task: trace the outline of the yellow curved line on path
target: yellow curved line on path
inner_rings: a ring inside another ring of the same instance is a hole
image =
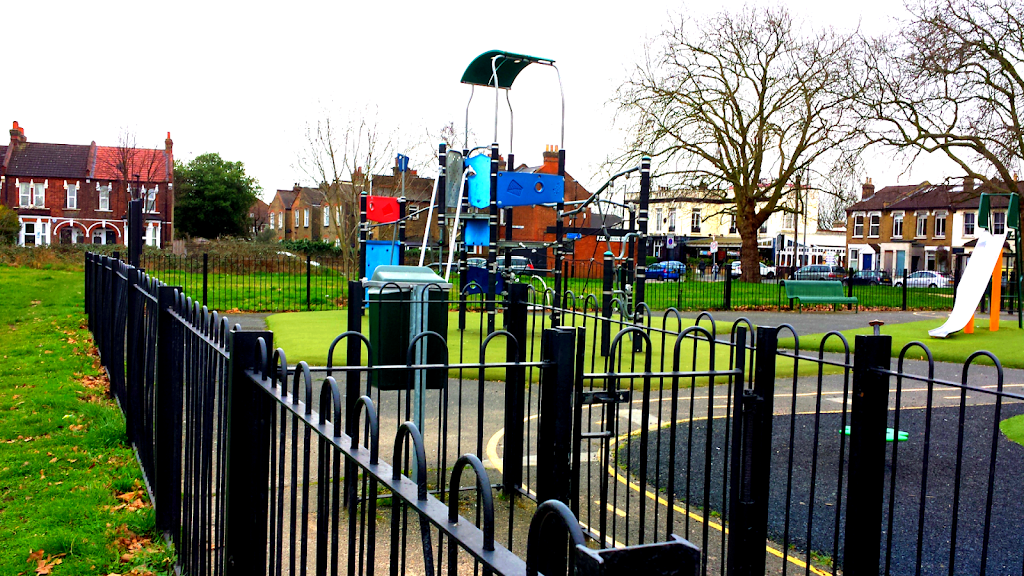
[[[503,459],[497,454],[497,446],[504,434],[504,428],[497,431],[489,440],[486,447],[486,455],[493,467],[497,469],[499,473],[503,472]],[[669,503],[665,500],[648,491],[641,490],[639,486],[622,477],[617,470],[610,470],[618,481],[639,493],[645,494],[650,498],[668,507]],[[788,555],[784,555],[778,550],[766,544],[766,551],[780,558],[787,560],[803,570],[808,567],[806,563],[798,558]],[[698,522],[704,522],[703,517],[687,511],[678,505],[673,504],[673,509],[679,513],[686,514]],[[708,526],[728,535],[728,529],[718,523],[709,521]],[[831,576],[812,565],[809,569],[817,576]],[[617,547],[625,547],[623,543],[616,540],[613,544]],[[580,521],[580,525],[592,531],[589,526]],[[526,420],[534,419],[538,415],[534,415]],[[529,492],[529,488],[524,484],[523,488]],[[689,422],[685,420],[676,423]],[[707,418],[696,418],[698,420]]]

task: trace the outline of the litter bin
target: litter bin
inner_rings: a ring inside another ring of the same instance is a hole
[[[371,279],[362,283],[368,291],[371,355],[373,366],[396,365],[407,365],[409,344],[415,336],[425,331],[436,332],[447,340],[448,312],[446,302],[451,285],[430,268],[415,266],[383,265],[377,267]],[[371,373],[370,383],[382,390],[403,390],[411,388],[408,372],[388,371]],[[444,364],[448,358],[446,345],[434,337],[426,337],[420,340],[426,344],[426,354],[413,359],[414,364]],[[425,386],[429,389],[441,389],[447,378],[446,370],[424,370]]]

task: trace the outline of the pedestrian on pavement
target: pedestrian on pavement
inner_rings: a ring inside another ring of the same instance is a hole
[[[719,266],[717,262],[713,264],[712,273],[712,277],[713,281],[718,279],[719,270]]]

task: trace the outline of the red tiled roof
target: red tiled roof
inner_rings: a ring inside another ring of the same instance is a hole
[[[168,182],[171,175],[167,153],[163,150],[113,147],[107,146],[97,146],[96,151],[95,178],[103,180],[120,180],[125,172],[130,175],[138,174],[141,181],[150,183],[157,182]],[[122,163],[128,163],[127,171],[120,168]]]
[[[87,178],[90,146],[86,145],[79,145],[36,143],[26,142],[15,146],[6,170],[8,176],[68,178]]]

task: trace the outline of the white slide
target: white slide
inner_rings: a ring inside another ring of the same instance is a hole
[[[947,320],[942,326],[928,331],[931,337],[943,338],[964,328],[974,315],[977,308],[988,287],[995,266],[1005,242],[1006,234],[994,235],[979,227],[978,232],[978,241],[961,276],[955,298],[954,307]]]

